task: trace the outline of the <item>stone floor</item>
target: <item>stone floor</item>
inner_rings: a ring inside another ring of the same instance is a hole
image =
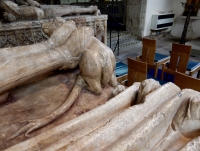
[[[120,61],[126,63],[127,65],[127,57],[134,58],[142,53],[142,41],[137,39],[137,37],[131,37],[130,39],[126,40],[126,38],[123,42],[123,36],[120,36],[120,43],[119,56],[116,49],[114,53],[116,58],[116,61]],[[151,38],[155,38],[157,42],[157,53],[168,55],[169,55],[169,52],[171,49],[173,41],[175,43],[179,43],[180,38],[173,37],[169,34],[165,35],[161,34],[163,35],[150,36]],[[186,44],[192,46],[191,57],[190,55],[190,60],[197,62],[200,62],[200,38],[193,40],[187,40]],[[116,37],[114,40],[116,44],[117,39]],[[114,48],[113,45],[114,42],[112,42],[112,48]],[[109,44],[109,39],[108,41],[108,46]],[[127,32],[126,34],[128,35]],[[195,74],[194,76],[196,76]],[[132,44],[129,44],[130,43]]]

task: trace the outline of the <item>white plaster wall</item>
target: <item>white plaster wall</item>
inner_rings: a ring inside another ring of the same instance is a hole
[[[184,8],[182,7],[181,2],[185,2],[184,3],[188,0],[175,0],[174,2],[174,6],[175,18],[174,23],[171,30],[171,35],[177,37],[179,37],[180,38],[182,34],[183,28],[184,28],[185,18],[181,18],[180,15],[181,17],[184,11]],[[191,39],[195,39],[199,37],[200,37],[200,32],[199,28],[200,24],[200,17],[195,19],[195,18],[191,17],[187,32],[186,38]],[[197,16],[200,16],[200,12],[199,10]]]
[[[174,0],[174,5],[173,3],[174,7],[175,19],[179,16],[181,16],[182,15],[184,11],[184,6],[183,8],[181,2],[185,2],[184,3],[188,0]]]
[[[147,1],[146,5],[146,9],[144,29],[142,37],[143,36],[151,35],[150,34],[151,30],[150,32],[151,20],[152,14],[167,13],[172,12],[170,11],[174,11],[174,1],[178,1],[176,0],[145,0]]]

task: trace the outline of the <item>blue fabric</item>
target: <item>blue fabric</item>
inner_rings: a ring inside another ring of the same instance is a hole
[[[115,73],[117,77],[119,77],[128,73],[128,65],[124,64],[126,63],[121,62],[117,62],[116,64]]]
[[[115,69],[122,68],[125,66],[127,66],[125,63],[121,62],[116,62],[116,66]]]
[[[155,56],[154,61],[157,62],[162,61],[162,60],[170,57],[171,56],[161,54],[155,53]]]
[[[189,61],[187,66],[187,70],[190,71],[191,71],[197,67],[200,66],[200,62],[195,62]]]
[[[154,78],[154,69],[150,69],[150,71],[148,73],[147,77],[148,79],[151,78],[156,80],[160,82],[161,86],[162,85],[168,82],[174,82],[174,76],[170,74],[164,73],[164,81],[160,80],[162,72],[161,68],[160,70],[159,68],[158,71],[157,78]]]

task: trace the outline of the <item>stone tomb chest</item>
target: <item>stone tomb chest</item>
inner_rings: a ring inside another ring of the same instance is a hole
[[[19,21],[12,23],[0,24],[0,48],[12,47],[19,46],[28,45],[36,43],[43,41],[49,37],[42,31],[42,23],[49,21],[54,19],[42,19],[44,20],[26,21]],[[82,15],[78,16],[73,16],[61,17],[64,18],[67,22],[67,20],[71,20],[75,21],[76,25],[79,26],[88,26],[93,28],[95,32],[95,36],[105,44],[107,43],[107,15],[101,15],[97,16],[91,15]]]

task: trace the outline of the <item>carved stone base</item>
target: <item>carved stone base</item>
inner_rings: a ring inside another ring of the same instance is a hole
[[[41,26],[43,22],[49,21],[53,19],[49,20],[28,21],[21,21],[12,23],[4,24],[0,24],[0,48],[4,48],[11,47],[27,45],[38,43],[47,39],[48,37],[42,30]],[[89,26],[93,28],[95,32],[95,36],[101,41],[105,44],[107,44],[107,15],[93,16],[95,15],[83,15],[79,16],[72,16],[62,17],[66,20],[74,20],[77,26]]]

